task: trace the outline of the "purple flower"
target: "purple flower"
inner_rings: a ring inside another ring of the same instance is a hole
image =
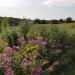
[[[66,45],[64,46],[67,50],[67,48],[72,48],[72,46],[70,45]]]
[[[12,69],[11,68],[7,68],[5,72],[4,71],[4,75],[14,75],[14,73]]]
[[[42,41],[40,44],[44,46],[48,45],[47,44],[47,42],[46,41]]]
[[[4,58],[4,62],[11,62],[12,58],[7,56],[5,57]]]
[[[24,37],[20,37],[22,38],[18,38],[18,42],[23,43],[27,42],[26,41]]]
[[[31,65],[32,63],[32,62],[27,60],[23,60],[21,64],[22,69],[23,68],[27,68],[26,67]]]
[[[12,52],[13,50],[14,49],[10,47],[6,47],[5,50],[9,52]]]
[[[22,49],[18,46],[13,46],[14,49],[18,50]]]
[[[22,61],[23,65],[31,65],[32,62],[30,61],[23,61],[23,63]]]
[[[35,54],[36,58],[42,58],[42,56],[40,52],[39,51],[35,51]]]
[[[32,68],[32,71],[33,75],[40,75],[42,70],[42,68],[40,67],[36,67]]]

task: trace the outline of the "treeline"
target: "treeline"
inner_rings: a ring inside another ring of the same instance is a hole
[[[75,22],[71,17],[67,17],[66,19],[62,19],[56,20],[58,19],[48,20],[44,20],[36,19],[32,22],[35,24],[54,24],[67,23],[71,23]]]
[[[67,23],[71,23],[75,22],[71,17],[67,17],[66,19],[58,19],[60,20],[55,19],[51,20],[47,20],[35,19],[34,20],[26,19],[27,20],[32,21],[34,25],[35,24],[54,24]],[[23,20],[25,20],[25,17],[24,19],[18,18],[8,17],[0,17],[0,26],[1,24],[4,19],[5,18],[7,18],[9,23],[11,26],[15,26],[19,25],[19,23]]]
[[[6,18],[11,26],[15,26],[16,24],[16,26],[20,24],[18,23],[23,20],[23,19],[10,17],[0,17],[0,26],[4,20],[5,20]]]

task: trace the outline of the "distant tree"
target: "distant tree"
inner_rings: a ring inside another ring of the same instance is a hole
[[[51,20],[51,24],[58,24],[60,22],[57,20]]]
[[[36,18],[38,19],[35,19],[33,23],[36,24],[41,24],[42,23],[40,19]]]
[[[49,21],[47,20],[41,20],[42,24],[49,24]]]
[[[18,18],[9,17],[8,19],[11,26],[15,26],[19,25],[19,21],[22,19]]]
[[[63,19],[59,19],[59,23],[64,23],[64,20]]]
[[[73,21],[71,17],[67,17],[65,21],[65,22],[70,23],[74,22]]]
[[[33,23],[36,24],[49,24],[49,22],[50,21],[46,20],[35,19]]]

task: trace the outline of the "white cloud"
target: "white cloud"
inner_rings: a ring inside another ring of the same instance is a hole
[[[28,4],[28,1],[26,0],[27,1],[23,0],[0,0],[0,7],[13,7],[17,6],[24,5]]]
[[[60,6],[64,5],[62,6],[67,5],[65,6],[75,4],[75,0],[0,0],[0,7],[9,7],[14,6],[12,7],[16,6],[29,5],[27,6],[34,5],[41,5],[39,4],[46,5],[50,5],[48,6],[53,5],[60,5]]]
[[[74,11],[75,7],[75,0],[0,0],[0,16],[9,16],[20,17],[24,17],[22,16],[26,17],[35,18],[39,18],[50,19],[51,17],[54,18],[58,18],[63,17],[63,18],[68,16],[75,17],[75,9]],[[66,5],[68,7],[62,7]],[[44,6],[46,5],[50,7],[48,7]],[[71,6],[68,6],[69,5]]]
[[[56,5],[65,6],[75,4],[75,0],[44,0],[42,4],[45,5]]]

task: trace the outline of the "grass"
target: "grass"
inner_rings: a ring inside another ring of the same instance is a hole
[[[57,45],[55,46],[60,45],[66,44],[65,43],[67,40],[69,42],[70,40],[70,43],[74,46],[73,49],[69,49],[67,50],[63,48],[62,50],[65,52],[63,56],[62,56],[64,63],[65,63],[70,66],[72,66],[69,70],[69,66],[67,70],[66,68],[66,71],[58,70],[63,72],[60,73],[62,74],[58,74],[59,75],[75,75],[75,64],[74,66],[75,62],[74,61],[72,65],[71,63],[72,63],[71,57],[72,53],[75,49],[75,23],[63,23],[61,24],[36,24],[30,25],[30,26],[29,30],[27,34],[24,34],[28,37],[26,38],[30,38],[31,40],[31,38],[36,39],[37,38],[41,38],[48,41],[50,47],[50,45],[55,45]],[[12,26],[8,28],[8,31],[3,31],[0,35],[0,53],[2,51],[4,47],[8,46],[8,42],[10,42],[12,45],[12,42],[14,46],[16,42],[15,40],[19,37],[22,37],[23,35],[23,33],[21,31],[21,26]],[[55,56],[51,59],[54,59],[54,61],[56,57]],[[55,60],[59,59],[58,60],[62,58],[60,57]],[[55,50],[59,48],[57,46],[57,48]],[[52,75],[57,75],[57,74],[54,74]],[[51,50],[53,50],[52,47]],[[74,55],[73,59],[75,57]],[[8,38],[7,40],[5,39]],[[67,34],[67,38],[66,36]]]

